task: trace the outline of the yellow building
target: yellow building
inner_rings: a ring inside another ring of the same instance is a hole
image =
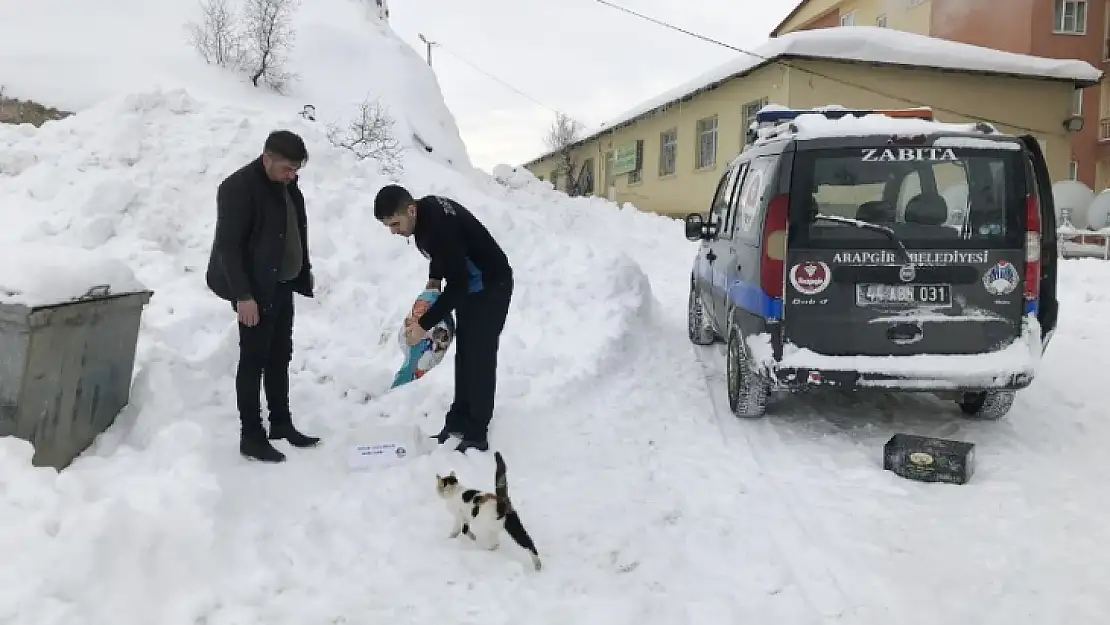
[[[1070,161],[1067,124],[1075,89],[1099,83],[1101,72],[1089,64],[1002,53],[918,35],[873,27],[851,27],[797,32],[774,38],[741,58],[722,65],[617,117],[570,147],[582,191],[621,203],[629,202],[646,211],[675,216],[706,209],[724,166],[741,150],[746,132],[757,111],[768,102],[797,109],[833,104],[854,108],[932,107],[939,122],[988,121],[1005,133],[1034,134],[1044,146],[1053,180],[1066,179]],[[524,164],[526,169],[566,190],[566,172],[560,172],[560,154],[551,152]]]

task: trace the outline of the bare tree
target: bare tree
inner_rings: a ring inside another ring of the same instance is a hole
[[[578,195],[581,172],[576,173],[576,163],[572,153],[574,144],[578,141],[584,127],[580,122],[562,113],[557,114],[545,137],[545,145],[556,155],[557,165],[556,170],[560,176],[565,177],[567,183],[566,187],[568,195]]]
[[[227,0],[200,0],[202,22],[188,22],[191,44],[207,63],[223,67],[238,68],[243,59],[243,47],[242,36],[236,27],[234,12],[229,8]]]
[[[360,104],[358,113],[344,128],[334,124],[329,125],[327,135],[332,145],[349,150],[360,159],[372,159],[377,161],[379,170],[383,175],[395,177],[403,171],[403,155],[404,149],[393,133],[394,121],[386,109],[376,100],[367,99]]]
[[[286,70],[287,56],[293,46],[295,35],[292,26],[292,15],[296,5],[296,0],[246,0],[243,18],[246,49],[244,70],[248,75],[253,85],[257,87],[261,82],[278,93],[283,93],[290,82],[295,79],[294,75]]]

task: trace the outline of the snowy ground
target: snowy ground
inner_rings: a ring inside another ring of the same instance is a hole
[[[954,406],[920,397],[784,398],[763,421],[740,422],[726,411],[720,349],[691,347],[684,330],[687,278],[693,251],[679,223],[594,200],[571,200],[532,180],[500,171],[501,183],[474,175],[427,67],[384,26],[359,27],[363,6],[328,0],[304,9],[298,68],[309,80],[290,98],[264,98],[215,76],[175,43],[187,12],[169,0],[145,4],[113,0],[117,17],[78,34],[96,33],[100,81],[80,81],[91,70],[63,51],[74,25],[95,18],[62,0],[5,7],[0,22],[0,71],[11,94],[83,112],[40,129],[0,127],[0,257],[17,243],[48,244],[119,259],[156,293],[144,315],[132,404],[87,453],[63,473],[30,468],[28,444],[0,438],[0,625],[318,625],[377,623],[677,624],[710,623],[990,624],[1101,623],[1110,606],[1104,572],[1110,541],[1103,513],[1107,427],[1099,374],[1109,368],[1110,264],[1088,259],[1063,262],[1061,324],[1036,381],[1003,422],[974,424],[959,418]],[[385,181],[372,167],[326,145],[322,128],[295,115],[305,100],[336,111],[375,89],[405,116],[399,127],[439,138],[436,154],[411,153],[401,182],[419,193],[447,193],[471,207],[503,243],[516,268],[518,285],[502,344],[498,408],[491,439],[508,461],[510,491],[545,561],[538,575],[511,542],[495,553],[447,537],[452,522],[435,493],[433,475],[453,469],[475,487],[492,487],[492,457],[435,452],[380,471],[350,473],[346,453],[385,423],[437,430],[451,397],[451,358],[417,383],[383,394],[401,361],[396,327],[425,281],[426,260],[371,218],[372,197]],[[312,157],[303,177],[318,298],[298,301],[291,401],[299,426],[325,439],[321,449],[290,451],[285,465],[250,464],[238,456],[232,380],[237,352],[232,312],[203,286],[218,181],[258,153],[266,133],[279,126],[305,134]],[[921,485],[881,471],[881,443],[897,431],[956,437],[978,443],[979,471],[967,486]],[[0,261],[0,288],[17,266]]]
[[[386,618],[411,623],[616,623],[847,622],[1095,623],[1110,603],[1100,579],[1110,532],[1101,516],[1102,441],[1107,434],[1095,374],[1110,358],[1100,323],[1110,311],[1110,265],[1089,259],[1064,262],[1061,325],[1036,384],[1023,393],[1006,422],[969,425],[948,405],[915,397],[785,399],[765,421],[739,422],[725,410],[719,349],[689,346],[683,325],[690,250],[677,223],[587,200],[573,201],[519,178],[478,187],[443,169],[411,171],[472,205],[507,247],[520,275],[503,349],[499,409],[492,437],[509,462],[510,487],[546,563],[538,575],[510,542],[497,553],[445,538],[451,523],[434,491],[433,473],[454,469],[475,486],[491,486],[492,460],[484,455],[433,454],[381,472],[350,473],[345,451],[379,423],[413,423],[434,431],[450,399],[451,360],[419,382],[382,396],[401,359],[395,341],[397,322],[423,282],[425,260],[370,217],[370,201],[382,179],[321,141],[317,130],[302,122],[314,157],[304,176],[320,295],[316,301],[299,300],[292,403],[303,428],[326,439],[321,449],[294,452],[284,466],[249,464],[238,457],[231,377],[236,353],[230,311],[203,288],[203,273],[212,222],[211,192],[221,175],[252,156],[275,120],[171,92],[148,94],[41,130],[0,129],[0,216],[7,226],[0,242],[41,241],[102,251],[128,262],[156,294],[144,318],[133,406],[84,458],[60,475],[27,467],[28,445],[0,439],[0,554],[0,623],[71,624],[368,623]],[[896,430],[956,437],[979,443],[980,470],[965,487],[914,484],[880,470],[880,445]]]

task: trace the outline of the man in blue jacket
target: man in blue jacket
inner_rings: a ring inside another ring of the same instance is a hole
[[[406,328],[406,342],[414,345],[434,326],[452,312],[456,314],[455,394],[441,432],[434,437],[442,445],[453,435],[463,439],[457,450],[463,452],[469,449],[488,450],[488,428],[493,416],[498,349],[513,291],[513,272],[505,253],[481,222],[461,204],[445,197],[430,195],[416,200],[400,185],[388,185],[379,191],[375,200],[375,217],[397,235],[414,238],[418,249],[430,260],[428,289],[440,289],[442,280],[447,279],[447,285],[433,305],[412,325]]]

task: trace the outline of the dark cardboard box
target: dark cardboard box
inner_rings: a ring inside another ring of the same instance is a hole
[[[938,482],[958,484],[965,484],[971,479],[975,468],[975,445],[972,443],[906,434],[896,434],[884,445],[884,470],[889,470],[902,477],[924,482]]]

